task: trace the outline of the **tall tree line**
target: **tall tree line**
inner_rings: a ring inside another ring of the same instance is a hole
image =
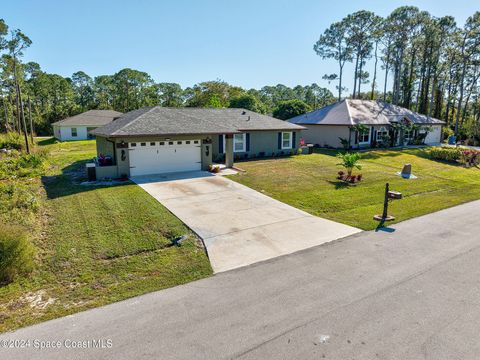
[[[128,68],[123,69],[112,75],[103,75],[92,77],[82,71],[77,71],[68,78],[45,72],[37,62],[22,62],[24,53],[33,42],[19,30],[10,30],[5,22],[0,20],[0,131],[16,131],[20,133],[46,135],[52,132],[51,123],[91,109],[110,109],[126,112],[146,106],[185,107],[240,107],[263,113],[272,113],[279,107],[290,107],[289,111],[301,111],[297,109],[315,109],[329,104],[335,101],[333,94],[327,89],[315,84],[291,87],[280,84],[273,86],[266,86],[260,89],[244,89],[219,80],[202,82],[191,87],[183,88],[177,83],[156,83],[148,73]],[[302,106],[288,103],[293,100],[300,102]]]
[[[429,116],[445,120],[457,135],[475,137],[480,141],[480,81],[480,11],[469,17],[464,25],[459,27],[451,15],[438,18],[413,6],[404,6],[396,9],[388,16],[383,18],[369,11],[362,10],[348,15],[339,21],[332,24],[322,33],[313,48],[322,59],[332,59],[337,63],[338,71],[333,74],[325,74],[323,78],[337,83],[337,99],[341,100],[348,91],[346,82],[353,85],[349,94],[352,98],[377,99],[391,102]],[[345,65],[350,63],[353,68],[353,79],[344,79]],[[368,61],[373,69],[372,75],[364,70]],[[379,78],[383,78],[383,89],[378,89]],[[362,86],[370,83],[369,91],[362,91]]]

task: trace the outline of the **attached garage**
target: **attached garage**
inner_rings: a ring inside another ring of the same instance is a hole
[[[128,147],[130,162],[130,172],[131,176],[155,174],[186,171],[192,171],[201,170],[201,142],[198,138],[197,140],[154,141],[144,142],[130,142]]]
[[[428,133],[425,139],[425,144],[430,145],[437,145],[441,143],[442,139],[442,126],[440,125],[432,125],[431,127],[431,131],[429,132]]]

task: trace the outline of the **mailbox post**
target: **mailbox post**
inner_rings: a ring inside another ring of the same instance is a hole
[[[395,219],[396,218],[388,214],[388,202],[397,199],[402,199],[402,195],[400,192],[390,191],[389,188],[389,183],[386,183],[385,189],[384,206],[382,215],[376,215],[374,216],[374,220],[381,221],[381,222],[390,221]]]

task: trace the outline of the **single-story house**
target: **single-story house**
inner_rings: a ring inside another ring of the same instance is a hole
[[[123,114],[120,112],[109,110],[90,110],[83,113],[59,121],[52,124],[53,128],[54,137],[61,141],[84,140],[93,139],[94,135],[90,134],[90,131],[107,124]]]
[[[208,169],[210,164],[224,161],[227,167],[232,167],[235,159],[240,159],[293,154],[299,149],[300,133],[303,127],[244,109],[222,108],[168,108],[156,106],[143,108],[129,112],[110,123],[91,132],[96,136],[97,149],[96,170],[97,178],[110,178]]]
[[[287,120],[291,123],[301,125],[308,129],[305,133],[305,141],[323,147],[342,148],[347,141],[350,148],[357,148],[383,146],[392,146],[405,145],[419,142],[429,145],[435,145],[440,143],[442,138],[442,127],[446,123],[440,120],[420,114],[405,108],[381,101],[352,99],[346,99],[341,101],[302,115]]]

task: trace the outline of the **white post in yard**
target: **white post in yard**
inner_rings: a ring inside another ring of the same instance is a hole
[[[225,137],[225,164],[227,168],[229,168],[233,167],[234,163],[234,159],[233,138],[233,134],[226,134]]]

